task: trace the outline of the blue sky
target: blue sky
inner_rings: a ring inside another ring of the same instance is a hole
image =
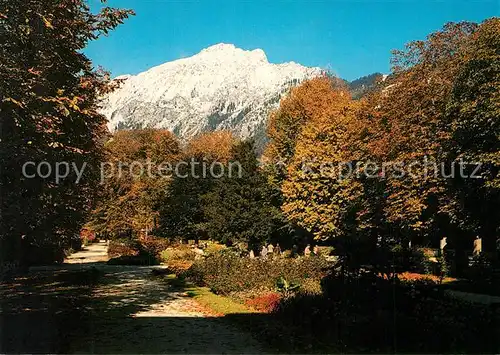
[[[85,52],[95,63],[112,72],[113,76],[124,74],[135,74],[165,62],[196,54],[205,47],[221,42],[234,44],[238,47],[246,49],[262,48],[271,63],[293,61],[309,66],[318,66],[330,69],[341,77],[350,80],[375,72],[390,72],[389,58],[392,49],[401,48],[411,40],[424,39],[426,35],[440,28],[445,22],[466,20],[480,22],[489,17],[500,16],[500,0],[433,0],[380,0],[376,1],[294,0],[257,1],[239,0],[196,1],[186,0],[108,0],[108,6],[134,9],[137,15],[129,20],[110,35],[90,44]],[[99,9],[99,0],[89,0],[93,9]]]

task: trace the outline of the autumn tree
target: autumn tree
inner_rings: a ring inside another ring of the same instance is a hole
[[[281,206],[284,200],[282,190],[282,185],[288,173],[288,167],[295,153],[296,144],[302,130],[317,113],[328,110],[329,103],[328,99],[332,87],[346,89],[345,85],[337,78],[326,75],[308,80],[291,90],[289,94],[281,100],[279,108],[271,113],[268,120],[267,133],[269,141],[262,158],[264,171],[272,190],[274,200]],[[308,231],[297,225],[290,225],[288,229],[294,234],[300,244],[300,239],[307,239],[311,237]]]
[[[324,106],[320,106],[318,111],[311,111],[309,122],[304,126],[297,139],[294,154],[288,167],[287,177],[283,183],[282,189],[284,197],[283,211],[294,222],[310,231],[319,239],[333,238],[341,234],[344,226],[344,222],[352,206],[350,202],[356,200],[360,187],[348,176],[343,179],[342,163],[357,160],[349,153],[350,125],[355,118],[353,106],[348,91],[334,90],[330,85],[329,92],[323,92],[322,99]]]
[[[367,156],[365,137],[365,126],[359,116],[359,104],[351,99],[351,94],[345,89],[331,84],[322,87],[321,105],[315,104],[316,110],[310,109],[309,120],[302,128],[296,139],[294,153],[287,167],[286,177],[282,184],[283,202],[282,209],[285,215],[293,224],[311,233],[317,241],[333,245],[342,261],[343,270],[356,271],[363,264],[371,263],[379,243],[378,235],[374,231],[378,225],[371,203],[366,197],[364,180],[358,175],[366,169],[358,162],[364,162]],[[329,83],[321,80],[320,85]]]
[[[269,143],[264,154],[266,160],[273,163],[281,162],[279,163],[287,164],[294,154],[296,142],[302,128],[316,113],[327,109],[329,102],[324,100],[324,97],[328,95],[333,85],[340,86],[340,82],[334,78],[323,76],[304,81],[301,85],[292,89],[290,93],[281,100],[279,108],[270,114],[268,123],[267,132]]]
[[[177,139],[171,132],[164,130],[144,129],[142,130],[128,130],[116,132],[109,141],[105,144],[107,163],[103,165],[101,186],[102,190],[101,198],[97,207],[93,212],[92,217],[87,226],[99,233],[104,233],[114,237],[130,237],[138,234],[142,231],[152,231],[158,218],[157,205],[164,197],[167,189],[173,177],[173,168],[180,157],[180,147]]]
[[[420,244],[437,244],[438,239],[448,236],[448,247],[455,250],[455,271],[459,273],[467,266],[466,250],[470,248],[475,235],[485,237],[485,247],[491,251],[494,247],[494,236],[498,228],[495,204],[498,199],[498,190],[494,188],[498,165],[495,153],[498,149],[497,110],[497,55],[495,51],[498,34],[498,23],[495,18],[480,25],[469,23],[448,23],[442,30],[428,36],[427,40],[411,42],[404,51],[396,51],[393,60],[394,72],[379,91],[371,94],[363,101],[364,115],[371,123],[367,128],[367,134],[371,137],[368,146],[371,159],[387,166],[382,180],[384,201],[384,219],[390,227],[391,233],[401,240],[408,239]],[[482,179],[470,178],[475,162],[483,163]],[[403,166],[404,174],[395,173],[394,166]]]
[[[468,229],[484,238],[483,247],[490,252],[496,249],[495,241],[499,231],[500,223],[500,96],[500,19],[494,18],[485,21],[470,38],[464,54],[465,59],[454,82],[446,113],[445,124],[450,133],[448,160],[453,161],[462,160],[471,164],[468,173],[472,173],[476,166],[480,168],[474,174],[476,178],[464,178],[457,176],[453,179],[450,190],[456,204],[460,203],[463,214],[456,218],[461,228]]]
[[[384,211],[385,219],[392,225],[392,229],[400,238],[409,239],[416,238],[420,242],[434,238],[441,238],[450,224],[448,209],[452,207],[447,190],[447,181],[441,176],[448,173],[450,166],[446,164],[447,150],[450,132],[447,126],[443,124],[447,105],[455,81],[464,58],[464,49],[471,34],[475,31],[477,26],[471,23],[448,23],[443,29],[428,36],[427,40],[410,42],[403,51],[395,51],[392,61],[393,65],[393,74],[379,91],[365,99],[364,106],[372,124],[367,127],[371,139],[368,145],[371,159],[387,167],[384,172],[384,193],[386,200]],[[404,174],[395,171],[396,167],[404,168]],[[434,162],[440,169],[435,173],[433,166]],[[444,163],[442,170],[440,163]]]
[[[1,135],[2,147],[0,151],[1,170],[1,212],[0,248],[3,260],[17,260],[23,262],[62,260],[62,250],[78,237],[79,230],[93,204],[98,178],[98,167],[102,158],[101,143],[106,132],[105,119],[99,112],[99,96],[111,89],[107,74],[95,70],[91,62],[82,52],[89,42],[112,30],[133,12],[129,10],[121,10],[105,7],[97,14],[93,14],[83,0],[43,0],[15,1],[1,0],[0,5],[0,85],[1,89],[0,104]],[[74,172],[63,181],[55,182],[53,175],[45,179],[38,176],[27,178],[22,172],[25,162],[48,162],[53,168],[56,162],[67,162],[82,169],[86,163],[83,175],[77,185]]]

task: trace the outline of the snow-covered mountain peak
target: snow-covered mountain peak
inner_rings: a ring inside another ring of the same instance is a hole
[[[265,126],[269,112],[278,105],[280,98],[293,86],[306,79],[321,75],[322,70],[318,68],[309,68],[293,62],[278,64],[269,63],[263,49],[245,50],[238,48],[232,44],[219,43],[205,49],[193,56],[162,64],[137,75],[125,75],[118,78],[125,80],[119,89],[110,94],[104,99],[102,112],[108,119],[108,127],[112,130],[127,128],[143,128],[148,127],[169,129],[183,139],[187,139],[205,131],[229,129],[242,138],[253,137],[260,141],[264,138]]]
[[[121,75],[116,77],[114,80],[126,80],[130,78],[131,77],[132,77],[131,75],[127,74],[123,75]]]
[[[232,44],[220,43],[204,49],[198,54],[192,57],[192,58],[196,56],[197,60],[218,61],[224,63],[229,62],[233,62],[235,63],[245,61],[250,61],[256,64],[261,63],[267,63],[267,57],[262,49],[246,50],[241,49]]]
[[[200,54],[201,53],[220,52],[229,51],[233,51],[237,49],[237,47],[233,44],[222,43],[218,43],[218,44],[213,45],[201,50]]]

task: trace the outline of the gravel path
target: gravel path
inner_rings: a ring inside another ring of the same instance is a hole
[[[262,353],[262,349],[251,335],[236,328],[222,318],[213,316],[193,299],[188,297],[181,291],[170,286],[160,278],[152,276],[151,270],[162,266],[147,267],[131,266],[118,266],[87,263],[105,260],[106,246],[102,243],[90,246],[86,251],[74,254],[68,262],[83,267],[94,267],[103,273],[93,291],[90,305],[91,311],[89,336],[81,339],[74,351],[80,353],[114,354],[121,353]]]
[[[259,344],[248,334],[227,323],[224,319],[213,316],[192,299],[151,275],[151,267],[115,267],[107,267],[100,285],[93,291],[91,335],[89,341],[82,342],[84,348],[78,352],[108,353],[262,353]]]
[[[224,318],[214,316],[195,301],[157,276],[153,276],[151,270],[162,266],[148,267],[107,265],[107,243],[95,243],[69,257],[61,266],[33,267],[27,272],[0,283],[0,353],[82,353],[105,354],[224,353],[262,353],[262,348],[251,335],[228,323]]]
[[[107,254],[108,244],[107,242],[101,241],[102,242],[90,244],[85,246],[83,250],[72,254],[66,259],[64,263],[65,265],[82,264],[96,263],[101,262],[105,262],[109,260],[109,258]]]
[[[455,290],[445,290],[446,294],[454,298],[472,303],[491,305],[493,304],[500,305],[500,297],[498,296],[466,292]]]

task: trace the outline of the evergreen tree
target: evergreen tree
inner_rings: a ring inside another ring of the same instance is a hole
[[[204,225],[206,221],[203,213],[201,197],[211,189],[215,180],[211,175],[209,169],[212,163],[216,162],[227,166],[232,154],[232,148],[236,141],[231,132],[221,131],[202,134],[192,139],[185,148],[181,158],[182,163],[168,188],[165,196],[158,205],[159,217],[158,233],[167,238],[186,240],[203,238],[207,236]]]
[[[209,192],[202,197],[203,212],[206,222],[204,226],[210,238],[229,245],[234,245],[238,243],[246,243],[249,249],[256,251],[267,242],[276,241],[272,238],[278,238],[279,230],[284,224],[281,212],[273,199],[273,191],[267,182],[267,178],[260,169],[255,153],[253,142],[245,141],[233,147],[232,160],[241,167],[241,176],[237,176],[237,169],[227,170],[223,178],[215,180]]]

